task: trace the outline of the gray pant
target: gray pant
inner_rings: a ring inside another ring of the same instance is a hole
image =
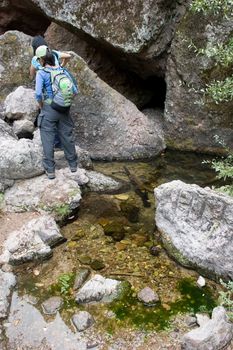
[[[58,133],[66,159],[71,167],[75,168],[77,165],[77,157],[73,135],[73,129],[74,125],[69,113],[62,113],[55,111],[49,104],[44,104],[44,105],[38,118],[38,127],[40,128],[40,132],[44,155],[43,160],[43,165],[46,171],[50,173],[55,171],[54,152],[54,142],[56,133]]]

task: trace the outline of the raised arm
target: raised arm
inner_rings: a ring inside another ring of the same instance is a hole
[[[70,59],[71,58],[71,54],[70,54],[67,52],[60,52],[60,60],[61,64],[60,62],[61,67],[64,67]]]

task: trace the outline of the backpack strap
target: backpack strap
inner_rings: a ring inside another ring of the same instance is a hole
[[[59,56],[57,52],[54,50],[51,51],[54,56],[59,60]]]

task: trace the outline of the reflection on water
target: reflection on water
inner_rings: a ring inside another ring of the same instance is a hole
[[[214,304],[210,296],[211,292],[216,296],[216,286],[214,282],[208,281],[208,289],[204,289],[200,298],[200,290],[194,285],[199,275],[195,272],[183,268],[168,257],[161,245],[159,234],[156,230],[154,221],[155,207],[153,189],[159,185],[166,182],[179,179],[188,183],[195,183],[202,186],[215,184],[215,174],[207,165],[202,164],[202,160],[209,157],[188,153],[167,152],[156,159],[146,162],[98,162],[94,164],[95,170],[122,180],[128,183],[128,191],[121,194],[112,194],[84,193],[77,219],[71,223],[62,228],[62,233],[67,239],[66,243],[56,248],[52,259],[36,267],[39,272],[38,276],[33,275],[33,266],[28,266],[27,276],[21,273],[19,279],[21,293],[30,293],[36,295],[40,303],[51,295],[61,295],[61,290],[57,286],[61,274],[77,273],[81,268],[88,267],[93,273],[99,273],[104,276],[129,281],[132,287],[127,299],[110,305],[90,305],[85,308],[95,316],[98,329],[108,330],[110,332],[117,332],[116,327],[136,326],[160,329],[167,326],[170,319],[174,315],[180,312],[189,312],[201,310],[210,311]],[[152,288],[159,294],[160,302],[156,309],[146,310],[136,299],[137,292],[147,286]],[[68,292],[62,295],[66,301],[62,315],[67,322],[71,316],[79,307],[75,305],[72,286],[69,286]],[[115,312],[116,318],[106,319],[106,312],[110,308]],[[150,205],[146,205],[139,191],[147,195],[147,200]],[[188,281],[185,288],[181,289],[182,281]],[[157,324],[154,323],[155,314]]]

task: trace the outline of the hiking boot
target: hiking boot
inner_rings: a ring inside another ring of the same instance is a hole
[[[49,172],[45,171],[46,175],[47,175],[48,179],[55,179],[55,172]]]

